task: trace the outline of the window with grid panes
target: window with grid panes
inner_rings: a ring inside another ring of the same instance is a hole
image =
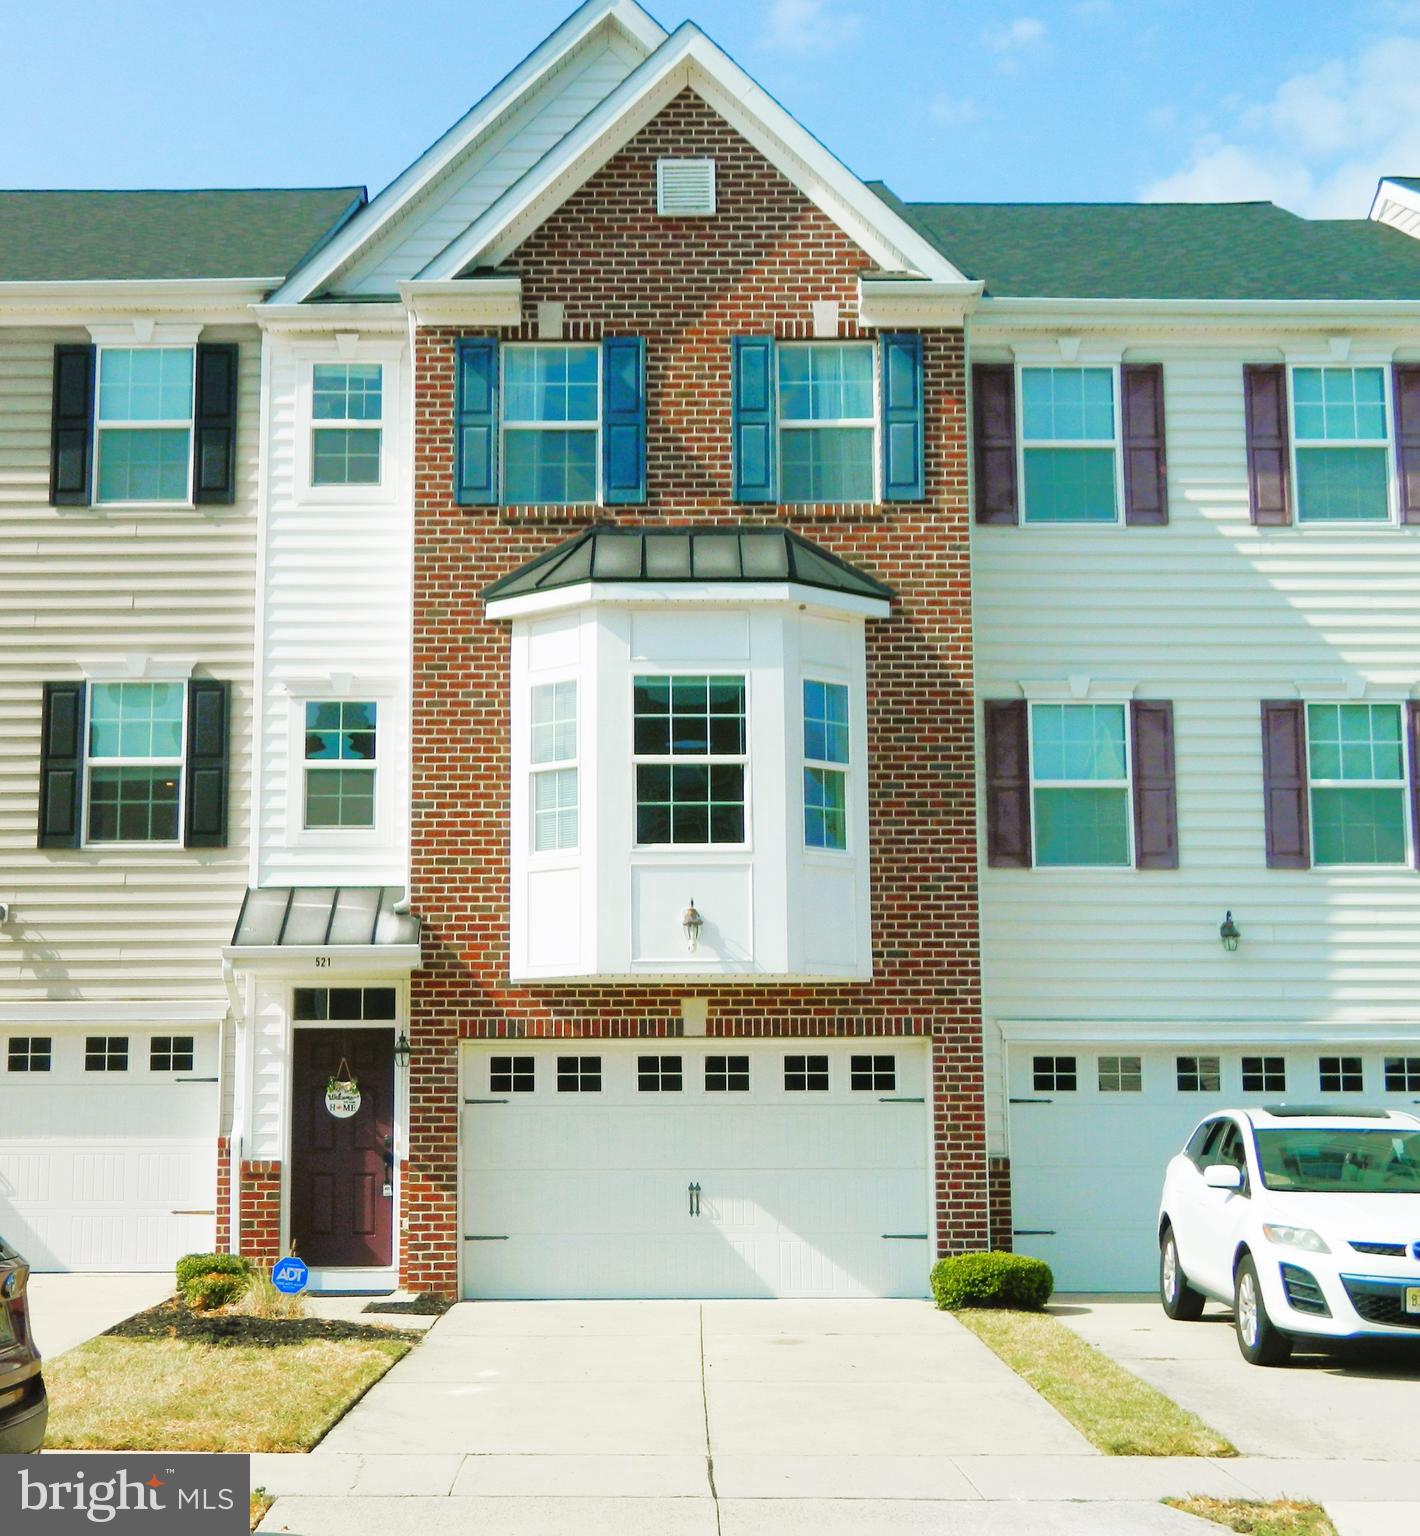
[[[1142,1092],[1142,1058],[1136,1055],[1100,1056],[1098,1063],[1098,1089],[1102,1092]]]
[[[795,1055],[786,1055],[784,1062],[784,1086],[786,1091],[796,1092],[805,1091],[827,1091],[830,1085],[828,1056],[824,1055]]]
[[[803,685],[804,727],[804,835],[807,848],[846,850],[846,792],[849,757],[849,697],[846,685],[806,679]]]
[[[535,1059],[531,1056],[495,1056],[490,1059],[490,1092],[535,1092]]]
[[[876,392],[874,344],[815,342],[802,344],[780,344],[776,349],[778,432],[781,500],[787,503],[836,502],[872,502],[875,496]]]
[[[515,504],[553,504],[590,503],[598,500],[601,347],[594,345],[528,344],[503,346],[502,443],[503,502]]]
[[[1075,1056],[1060,1056],[1038,1055],[1033,1058],[1033,1086],[1036,1091],[1075,1091],[1077,1087],[1077,1060]]]
[[[52,1037],[29,1036],[25,1037],[9,1037],[7,1044],[7,1068],[9,1072],[28,1073],[48,1073],[52,1066]]]
[[[640,1055],[638,1059],[638,1091],[643,1092],[681,1092],[683,1084],[683,1064],[681,1055]]]
[[[1358,1093],[1363,1091],[1363,1065],[1360,1056],[1321,1056],[1319,1060],[1319,1086],[1321,1091],[1327,1093]]]
[[[1034,863],[1038,866],[1128,866],[1131,862],[1131,799],[1127,737],[1127,711],[1123,704],[1068,704],[1038,703],[1030,705],[1030,719]]]
[[[154,1072],[191,1072],[194,1068],[194,1038],[190,1036],[153,1036],[150,1041],[150,1052],[149,1069]]]
[[[1307,735],[1313,854],[1315,864],[1404,864],[1407,858],[1406,789],[1401,706],[1397,704],[1328,704],[1307,705]]]
[[[86,1038],[84,1067],[86,1072],[126,1072],[128,1068],[128,1038],[113,1036],[91,1036]]]
[[[699,675],[637,676],[634,681],[634,740],[637,813],[636,839],[639,844],[736,844],[745,842],[746,712],[746,685],[743,676]]]
[[[1390,517],[1389,477],[1390,451],[1386,394],[1386,370],[1382,367],[1327,367],[1294,367],[1291,390],[1297,487],[1297,513],[1299,522],[1387,521]]]
[[[378,363],[337,363],[316,363],[313,368],[311,481],[313,486],[377,486],[381,479],[383,400],[383,365]]]
[[[1420,1056],[1387,1056],[1384,1061],[1384,1083],[1387,1091],[1420,1092]]]
[[[1243,1056],[1241,1063],[1243,1092],[1286,1092],[1285,1058],[1277,1056]]]
[[[301,1022],[336,1021],[392,1021],[396,1018],[397,1004],[396,988],[373,985],[369,987],[298,988],[294,991],[293,1018]]]
[[[577,685],[575,679],[536,685],[531,690],[530,760],[532,765],[533,850],[539,852],[575,849],[578,843],[579,790],[577,756]]]
[[[1110,523],[1118,520],[1115,378],[1113,367],[1026,367],[1020,369],[1024,520],[1027,524]]]
[[[890,1054],[854,1055],[850,1058],[850,1088],[855,1091],[871,1091],[890,1092],[895,1090],[895,1056]]]
[[[98,502],[189,502],[191,483],[195,348],[126,348],[105,346],[99,349],[96,412],[96,484]]]
[[[88,791],[87,842],[176,842],[180,840],[180,816],[184,747],[185,686],[180,683],[128,683],[96,682],[90,686],[86,768]]]
[[[1178,1092],[1221,1092],[1221,1065],[1219,1057],[1204,1055],[1181,1055],[1176,1058],[1176,1081]]]
[[[305,786],[304,805],[305,827],[310,830],[373,829],[376,823],[376,784],[378,768],[377,705],[373,702],[341,700],[305,703]]]
[[[748,1092],[750,1087],[750,1063],[748,1055],[712,1055],[705,1058],[705,1088],[707,1092]]]
[[[557,1092],[600,1092],[602,1084],[601,1056],[559,1056],[557,1060]]]

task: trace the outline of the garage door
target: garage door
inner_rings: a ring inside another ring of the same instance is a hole
[[[473,1298],[918,1296],[924,1294],[930,1261],[926,1050],[921,1043],[832,1044],[698,1041],[466,1044],[462,1128],[464,1290]]]
[[[1151,1291],[1157,1280],[1156,1220],[1165,1167],[1201,1117],[1220,1107],[1285,1101],[1388,1104],[1409,1109],[1420,1092],[1420,1046],[1389,1051],[1263,1046],[1236,1048],[1041,1043],[1011,1044],[1008,1062],[1010,1138],[1014,1247],[1051,1263],[1060,1291]]]
[[[180,1254],[213,1248],[218,1120],[218,1030],[210,1029],[171,1034],[116,1026],[103,1034],[5,1031],[0,1081],[4,1112],[0,1120],[0,1233],[40,1270],[156,1271],[169,1268]]]

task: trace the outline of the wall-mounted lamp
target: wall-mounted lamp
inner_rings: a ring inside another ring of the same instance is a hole
[[[697,951],[700,935],[704,921],[702,916],[696,908],[692,899],[682,915],[682,926],[686,939],[688,952],[693,954]]]
[[[1219,929],[1220,938],[1225,951],[1230,953],[1238,951],[1241,934],[1239,929],[1234,921],[1232,911],[1228,910],[1225,914],[1225,918]]]
[[[398,1066],[403,1067],[408,1065],[411,1054],[411,1046],[407,1035],[402,1029],[397,1038],[394,1049],[395,1060]]]

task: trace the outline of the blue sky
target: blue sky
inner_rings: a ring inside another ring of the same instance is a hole
[[[657,0],[648,7],[668,28],[691,16],[854,169],[918,200],[1027,200],[1273,197],[1300,213],[1363,217],[1379,173],[1420,174],[1420,0],[978,0]],[[404,0],[398,4],[320,0],[225,0],[219,7],[176,0],[12,0],[5,22],[6,86],[0,94],[0,186],[384,185],[564,17],[572,0]]]

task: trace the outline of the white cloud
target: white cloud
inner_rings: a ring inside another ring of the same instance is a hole
[[[763,42],[767,46],[784,52],[805,56],[828,53],[857,39],[862,30],[862,17],[855,13],[839,10],[827,0],[773,0],[768,11]]]
[[[946,127],[959,127],[976,121],[979,114],[976,102],[972,98],[956,97],[944,92],[938,92],[927,105],[927,116],[935,124]]]
[[[1003,61],[1034,50],[1045,41],[1047,30],[1044,22],[1035,17],[1023,16],[1015,19],[1005,26],[990,28],[983,32],[982,40],[986,47],[1000,56]]]
[[[1184,165],[1141,190],[1145,200],[1179,201],[1269,198],[1299,213],[1322,217],[1364,217],[1377,181],[1383,174],[1420,174],[1420,114],[1416,110],[1416,81],[1420,79],[1420,37],[1396,35],[1367,46],[1352,56],[1288,77],[1262,105],[1224,104],[1211,128],[1194,142]]]

